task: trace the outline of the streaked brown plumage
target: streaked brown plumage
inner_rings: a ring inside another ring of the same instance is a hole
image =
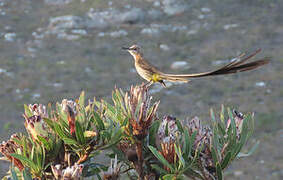
[[[195,78],[209,76],[221,75],[226,74],[230,74],[245,71],[251,70],[257,68],[270,62],[270,60],[266,58],[261,59],[253,62],[245,63],[248,60],[254,56],[262,50],[259,49],[252,53],[248,55],[244,53],[235,58],[235,60],[231,62],[226,65],[219,68],[215,70],[201,73],[187,74],[167,74],[162,72],[157,68],[148,62],[143,56],[141,49],[138,45],[132,45],[131,47],[127,48],[122,47],[124,48],[123,49],[128,51],[134,58],[135,62],[135,67],[139,75],[143,78],[148,81],[150,85],[157,82],[163,84],[161,85],[166,86],[164,82],[164,80],[174,82],[189,82],[190,77],[191,78]]]

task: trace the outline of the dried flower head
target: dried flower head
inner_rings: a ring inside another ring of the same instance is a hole
[[[59,164],[55,165],[51,165],[52,172],[55,178],[56,179],[73,180],[79,180],[81,178],[84,165],[75,163],[73,166],[62,169],[62,166]]]
[[[47,111],[46,106],[45,106],[41,104],[30,104],[29,107],[30,111],[34,114],[32,115],[41,116],[43,118],[48,118],[48,114]]]
[[[239,138],[242,130],[242,126],[244,118],[244,115],[240,112],[236,111],[238,110],[233,110],[234,115],[234,119],[237,131],[237,138]],[[226,133],[227,133],[229,128],[231,124],[231,119],[228,119],[226,127]]]
[[[77,103],[72,100],[63,99],[61,103],[62,111],[66,112],[67,114],[69,110],[70,111],[70,109],[69,109],[70,107],[75,116],[77,115]]]
[[[70,133],[73,135],[75,132],[75,117],[77,114],[76,108],[77,110],[77,105],[74,101],[65,99],[63,99],[61,104],[62,110],[63,111],[67,113],[67,117],[69,125]]]
[[[130,119],[129,121],[132,128],[132,133],[136,138],[140,140],[144,138],[145,138],[148,133],[148,130],[153,120],[156,115],[156,113],[159,102],[154,103],[151,107],[151,103],[152,97],[148,95],[148,90],[146,86],[144,85],[140,85],[142,86],[131,87],[130,92],[125,94],[125,104],[128,109],[130,115]]]
[[[26,120],[25,123],[25,127],[26,129],[33,139],[33,140],[37,140],[38,139],[37,136],[42,136],[40,137],[48,138],[48,131],[46,127],[45,123],[42,119],[41,116],[35,115],[29,117],[25,114],[23,115]]]
[[[187,127],[188,125],[189,134],[192,135],[196,130],[196,135],[194,145],[195,147],[200,146],[204,146],[205,149],[210,147],[211,140],[212,136],[212,131],[209,126],[203,126],[200,122],[199,118],[198,117],[194,117],[188,124]]]
[[[19,159],[12,157],[11,154],[16,153],[18,150],[19,149],[23,148],[17,144],[13,139],[18,138],[16,139],[20,139],[20,136],[16,135],[18,134],[13,134],[9,140],[7,142],[3,141],[0,145],[0,152],[10,161],[21,171],[24,169],[24,166]]]
[[[120,169],[121,165],[119,163],[118,165],[117,155],[115,155],[115,159],[113,160],[112,158],[111,161],[110,167],[109,167],[107,172],[103,172],[103,179],[106,180],[117,180],[119,177]]]
[[[178,127],[176,122],[176,118],[171,116],[164,116],[158,130],[158,138],[160,141],[161,142],[165,143],[173,141],[174,143],[177,137],[180,132],[178,131]],[[159,142],[158,145],[160,144]]]
[[[169,142],[161,143],[161,151],[159,151],[163,156],[170,164],[174,164],[178,161],[178,157],[175,151],[175,143],[172,141]],[[165,165],[164,169],[169,172],[170,172],[170,171],[169,167],[166,167]]]
[[[196,132],[195,140],[193,148],[195,149],[193,150],[197,150],[202,147],[202,150],[201,150],[199,159],[202,167],[204,168],[204,173],[210,174],[215,172],[215,169],[211,152],[210,147],[211,149],[212,137],[212,130],[207,126],[203,126],[200,122],[199,118],[198,117],[194,117],[188,124],[189,135],[190,134],[191,135]]]

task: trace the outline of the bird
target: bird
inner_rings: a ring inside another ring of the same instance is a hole
[[[177,82],[182,82],[186,83],[190,81],[190,79],[195,78],[211,76],[231,74],[239,72],[252,70],[269,63],[271,59],[265,58],[251,62],[246,63],[246,61],[253,57],[261,51],[261,49],[258,49],[251,53],[250,54],[244,53],[241,54],[235,58],[233,58],[231,62],[215,70],[200,73],[184,74],[170,74],[164,73],[157,68],[148,61],[143,55],[141,47],[135,44],[129,47],[122,47],[122,49],[127,51],[133,56],[137,73],[144,79],[147,81],[146,86],[150,86],[155,83],[159,83],[165,87],[167,86],[164,81]]]

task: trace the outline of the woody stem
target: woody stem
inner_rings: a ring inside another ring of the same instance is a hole
[[[139,180],[144,180],[144,176],[143,163],[142,147],[142,141],[137,141],[136,146],[136,151],[138,158],[138,160],[136,168],[137,171],[139,176]]]

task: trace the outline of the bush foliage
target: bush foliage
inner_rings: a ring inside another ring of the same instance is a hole
[[[81,93],[80,97],[74,101],[64,99],[61,103],[45,106],[41,104],[25,105],[24,110],[25,126],[27,134],[18,133],[11,136],[10,140],[3,142],[0,146],[0,151],[3,155],[2,159],[11,162],[11,167],[4,179],[82,179],[86,177],[109,180],[122,179],[196,179],[206,180],[223,179],[223,173],[233,160],[250,155],[255,148],[257,144],[246,154],[240,152],[252,134],[254,122],[252,113],[244,114],[222,107],[220,113],[216,114],[211,109],[211,126],[202,125],[197,117],[189,121],[183,121],[167,115],[160,118],[157,114],[159,102],[153,102],[146,85],[131,87],[130,92],[124,92],[120,89],[115,89],[112,94],[112,103],[101,100],[91,99],[85,105],[85,92]]]

